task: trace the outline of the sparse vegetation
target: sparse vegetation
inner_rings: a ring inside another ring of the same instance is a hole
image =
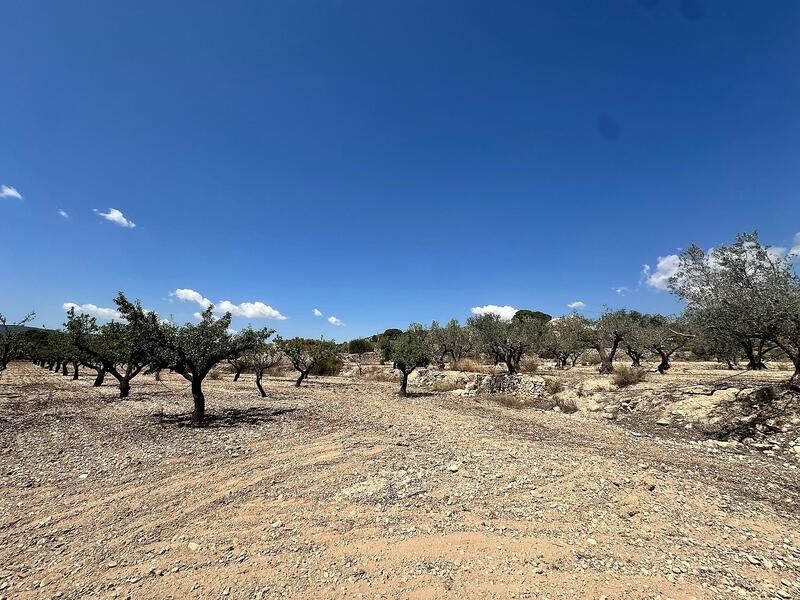
[[[636,384],[644,380],[646,376],[646,370],[641,368],[622,366],[617,366],[614,370],[612,381],[617,387],[621,388]]]

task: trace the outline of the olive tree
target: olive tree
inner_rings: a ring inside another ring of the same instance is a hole
[[[787,355],[794,365],[794,371],[790,381],[792,385],[800,386],[800,278],[794,271],[792,263],[794,257],[760,242],[757,232],[738,235],[733,244],[720,246],[707,253],[694,244],[681,254],[678,270],[670,280],[671,290],[687,302],[688,306],[700,319],[704,328],[721,330],[726,336],[737,338],[763,339],[773,343]]]
[[[234,372],[234,376],[233,380],[234,382],[238,381],[242,373],[251,366],[248,361],[248,357],[246,356],[228,360],[227,363],[233,368]]]
[[[534,313],[530,313],[535,316],[524,315],[519,319],[504,320],[496,314],[488,314],[470,317],[467,324],[473,330],[480,349],[494,358],[495,364],[504,363],[511,375],[519,372],[519,365],[523,355],[540,347],[546,331],[547,322],[544,317],[550,318],[542,312],[543,318]]]
[[[349,353],[357,356],[357,363],[359,376],[362,372],[362,367],[363,355],[373,351],[373,345],[366,339],[361,338],[352,340],[347,345],[347,350]]]
[[[15,356],[21,347],[21,332],[17,330],[24,326],[35,318],[35,313],[31,312],[18,321],[8,324],[5,316],[0,312],[0,371],[6,370],[8,364]]]
[[[601,360],[599,371],[602,374],[613,374],[613,362],[616,354],[622,342],[628,334],[632,326],[633,322],[628,311],[621,309],[613,311],[608,308],[598,319],[591,322],[586,330],[586,339],[587,345],[595,349]]]
[[[589,324],[588,320],[576,313],[555,319],[549,322],[542,344],[542,349],[556,359],[556,369],[565,369],[567,365],[574,366],[587,349],[586,334]]]
[[[300,374],[294,385],[298,388],[318,363],[323,360],[338,357],[339,349],[336,343],[332,341],[299,338],[285,339],[278,337],[276,341],[277,346],[287,357],[295,370]]]
[[[393,367],[401,372],[401,382],[399,395],[405,397],[407,393],[408,376],[417,368],[427,366],[430,362],[430,349],[427,339],[428,332],[419,324],[411,324],[407,330],[393,340],[390,351],[390,358],[393,363]]]
[[[135,331],[147,339],[152,345],[152,368],[170,368],[190,382],[194,406],[190,420],[195,424],[203,423],[205,415],[205,398],[202,386],[204,380],[211,370],[221,362],[236,359],[264,344],[274,331],[267,328],[255,330],[249,327],[236,333],[230,331],[231,314],[227,313],[218,319],[213,316],[213,304],[200,314],[200,322],[180,325],[160,320],[155,313],[144,310],[138,301],[131,303],[121,291],[115,300],[121,314]]]

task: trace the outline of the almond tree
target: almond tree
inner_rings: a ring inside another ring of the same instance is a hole
[[[236,358],[238,359],[227,360],[228,364],[234,369],[234,382],[238,381],[243,371],[250,367],[250,365],[246,357]]]
[[[213,316],[213,306],[209,306],[200,316],[200,323],[189,323],[179,326],[170,322],[163,321],[154,313],[143,309],[139,301],[132,303],[120,292],[115,300],[120,312],[134,330],[147,339],[152,349],[151,368],[170,368],[190,382],[194,406],[191,418],[192,423],[201,425],[205,416],[205,398],[202,387],[202,383],[210,371],[221,362],[236,359],[264,344],[275,331],[265,328],[256,331],[249,327],[237,333],[229,332],[232,314],[228,313],[218,319]]]
[[[253,370],[255,375],[255,384],[257,389],[262,397],[266,397],[266,393],[262,385],[262,380],[266,372],[271,368],[277,366],[281,362],[283,355],[280,349],[274,344],[264,344],[253,351],[247,357],[248,363]]]
[[[277,346],[287,357],[295,370],[300,374],[294,385],[299,387],[320,360],[337,357],[339,349],[335,342],[331,341],[308,339],[296,337],[288,340],[278,337],[276,341]]]
[[[22,327],[31,321],[35,318],[35,313],[31,312],[18,321],[9,325],[5,316],[0,312],[0,371],[5,370],[9,362],[13,359],[20,348],[21,333],[17,329]]]
[[[151,363],[153,358],[153,347],[145,332],[131,323],[110,322],[98,328],[95,318],[85,314],[77,315],[72,307],[68,313],[68,320],[66,324],[72,343],[84,356],[84,362],[99,373],[94,385],[98,386],[102,383],[106,373],[111,374],[119,383],[119,398],[129,397],[131,386],[131,381]]]
[[[519,365],[523,355],[540,348],[546,331],[547,323],[543,317],[550,318],[542,313],[535,313],[531,311],[526,311],[521,318],[508,321],[501,319],[498,315],[490,314],[470,317],[467,322],[468,327],[473,330],[480,349],[491,356],[496,364],[505,363],[509,373],[514,374],[519,371]],[[525,313],[532,315],[528,317]]]

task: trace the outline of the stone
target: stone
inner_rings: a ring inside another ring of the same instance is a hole
[[[186,545],[190,551],[195,552],[199,551],[201,548],[200,544],[199,544],[195,542],[190,542]]]
[[[459,471],[460,467],[459,463],[455,462],[452,462],[448,464],[447,468],[450,472],[454,473]]]

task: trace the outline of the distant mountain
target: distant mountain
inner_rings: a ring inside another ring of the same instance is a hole
[[[44,328],[38,327],[34,327],[15,325],[7,325],[7,329],[11,333],[17,332],[21,333],[27,331],[54,331],[51,329]],[[5,335],[6,328],[0,325],[0,335]]]

